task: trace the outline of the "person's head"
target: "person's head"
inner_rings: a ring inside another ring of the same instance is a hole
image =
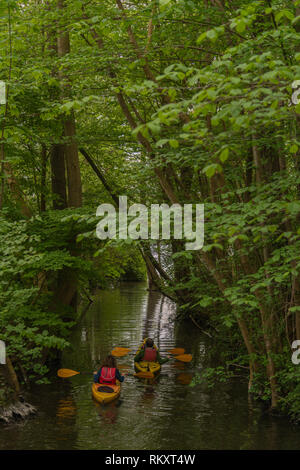
[[[117,363],[115,357],[111,355],[107,355],[103,362],[101,367],[115,368],[117,367]]]
[[[153,339],[149,338],[147,338],[146,343],[146,347],[153,348],[154,344]]]

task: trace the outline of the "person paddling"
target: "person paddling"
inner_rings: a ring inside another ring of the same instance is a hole
[[[122,376],[117,368],[117,364],[116,360],[112,355],[108,355],[103,362],[98,372],[96,370],[94,373],[94,383],[99,383],[103,385],[115,385],[117,380],[122,383],[126,377]]]
[[[157,349],[154,345],[153,339],[149,338],[148,337],[145,343],[142,347],[140,351],[137,353],[134,359],[134,362],[138,362],[142,361],[149,362],[157,362],[160,364],[162,364],[169,361],[169,358],[162,358],[159,353]]]

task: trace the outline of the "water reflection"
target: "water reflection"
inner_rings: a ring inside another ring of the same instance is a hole
[[[116,423],[117,420],[119,404],[117,400],[116,401],[107,405],[102,405],[98,403],[94,402],[97,409],[99,416],[103,419],[104,423],[108,424],[112,424]]]
[[[193,374],[188,372],[184,372],[186,373],[181,373],[176,376],[176,381],[181,384],[184,385],[189,385],[191,382],[193,378]]]
[[[58,420],[58,422],[63,422],[67,419],[69,419],[75,416],[76,414],[76,405],[72,397],[71,396],[69,397],[60,399],[58,403],[56,415]]]

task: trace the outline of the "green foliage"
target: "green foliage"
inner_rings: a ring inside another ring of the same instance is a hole
[[[49,212],[33,217],[29,220],[14,221],[1,217],[0,222],[0,257],[1,261],[0,280],[0,336],[7,346],[7,352],[17,367],[25,370],[30,380],[36,379],[38,383],[45,383],[44,374],[48,372],[47,366],[43,363],[46,351],[59,351],[69,346],[67,339],[71,328],[75,323],[76,315],[66,306],[55,306],[56,284],[60,274],[67,268],[72,270],[80,281],[79,290],[90,281],[96,287],[104,287],[114,280],[118,280],[130,270],[140,279],[143,275],[141,268],[141,262],[134,249],[123,251],[118,248],[105,251],[97,262],[92,261],[94,251],[98,242],[97,240],[87,246],[80,246],[81,257],[75,256],[79,247],[75,237],[80,233],[95,226],[96,218],[78,213],[67,211]],[[130,266],[135,259],[135,267]]]
[[[95,238],[95,209],[102,202],[112,202],[112,195],[126,194],[130,201],[151,204],[178,200],[181,204],[205,202],[205,244],[200,253],[186,252],[181,243],[165,242],[159,254],[157,245],[149,242],[164,274],[158,282],[161,289],[181,304],[179,317],[192,317],[198,322],[205,321],[212,325],[221,338],[223,365],[206,373],[209,380],[216,375],[220,380],[233,375],[228,363],[245,367],[258,363],[252,389],[264,400],[274,400],[274,387],[282,405],[296,413],[299,390],[297,373],[289,363],[288,345],[296,334],[296,319],[299,312],[300,240],[300,167],[299,106],[291,103],[293,81],[300,79],[299,50],[299,3],[285,0],[270,2],[239,0],[235,2],[172,0],[122,3],[124,11],[112,0],[104,2],[67,0],[63,10],[58,10],[56,3],[9,2],[1,7],[1,77],[9,82],[9,106],[2,124],[5,157],[20,188],[18,193],[6,172],[1,175],[5,186],[0,233],[0,326],[16,364],[22,356],[29,373],[38,376],[44,373],[42,361],[36,369],[29,369],[33,359],[42,356],[43,349],[63,349],[73,318],[71,309],[55,310],[52,306],[60,274],[67,272],[79,280],[79,288],[104,286],[122,279],[143,279],[146,268],[133,240],[101,242]],[[75,116],[78,146],[88,150],[106,182],[105,187],[85,161],[80,160],[83,185],[83,209],[51,212],[52,186],[50,154],[53,144],[65,144],[62,117]],[[61,58],[55,51],[57,29],[62,26],[71,36],[71,52]],[[20,214],[20,193],[35,215],[25,222]],[[38,279],[41,273],[45,273],[47,288],[41,290]],[[271,380],[268,361],[274,364],[276,387]],[[42,211],[41,196],[46,200],[47,211]],[[13,42],[13,61],[10,56],[11,38]],[[47,171],[42,180],[41,163]],[[61,93],[66,84],[70,94]],[[9,19],[13,33],[6,27]]]

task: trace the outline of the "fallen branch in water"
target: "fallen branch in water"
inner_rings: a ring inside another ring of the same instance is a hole
[[[76,324],[72,327],[74,328],[78,325],[86,314],[90,307],[93,302],[93,300],[91,299],[89,299],[89,302],[83,310],[79,317],[76,321]]]
[[[212,338],[212,335],[206,331],[202,329],[196,321],[191,314],[189,316],[192,321],[195,325],[196,326],[201,330],[201,332],[205,334],[211,338]]]
[[[230,363],[226,365],[229,366],[233,366],[243,368],[249,370],[249,366],[245,366],[238,364]]]
[[[90,303],[93,303],[93,299],[91,299],[87,291],[85,290],[87,289],[83,289],[83,291],[85,294]]]

